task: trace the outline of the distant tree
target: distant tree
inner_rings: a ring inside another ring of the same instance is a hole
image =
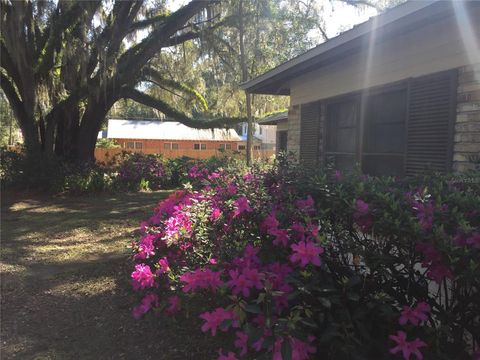
[[[210,10],[215,1],[194,0],[174,13],[169,13],[161,1],[153,7],[146,6],[143,1],[71,1],[65,0],[25,1],[1,0],[0,83],[24,136],[27,154],[31,159],[40,156],[40,161],[50,159],[56,155],[71,161],[90,161],[94,159],[94,151],[97,135],[108,112],[119,99],[129,99],[155,109],[187,125],[195,127],[208,127],[228,123],[229,118],[214,118],[208,113],[205,101],[197,92],[172,79],[165,73],[151,66],[151,59],[167,49],[196,38],[213,27],[218,18]],[[156,98],[141,90],[144,83],[180,92],[198,109],[196,120],[189,114],[175,109],[162,99]],[[139,34],[145,35],[140,41],[136,41]]]

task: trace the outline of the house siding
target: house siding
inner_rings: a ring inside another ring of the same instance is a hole
[[[462,67],[458,69],[457,108],[454,139],[453,158],[453,171],[460,172],[476,169],[480,169],[480,63]]]
[[[303,104],[367,88],[391,83],[412,77],[416,77],[446,70],[458,68],[472,63],[472,46],[465,43],[454,16],[450,16],[399,35],[384,42],[378,43],[371,49],[366,48],[356,53],[342,58],[327,66],[306,73],[292,80],[290,90],[292,106]],[[478,21],[471,21],[473,38],[480,39],[480,26]],[[480,18],[480,6],[472,6],[470,15],[472,20]],[[467,28],[468,24],[462,22],[461,27]]]
[[[290,107],[288,113],[288,133],[287,146],[288,152],[292,152],[296,156],[297,160],[299,159],[300,149],[300,106],[296,105]]]

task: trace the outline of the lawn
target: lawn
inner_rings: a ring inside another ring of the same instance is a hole
[[[168,192],[144,193],[79,197],[49,197],[5,194],[2,202],[1,251],[1,355],[2,359],[74,359],[211,359],[219,345],[212,342],[212,338],[199,332],[200,323],[197,317],[175,319],[151,316],[145,321],[135,321],[131,316],[131,307],[137,300],[130,287],[129,276],[132,269],[129,254],[129,244],[135,237],[139,222],[149,216],[158,200],[166,196]]]

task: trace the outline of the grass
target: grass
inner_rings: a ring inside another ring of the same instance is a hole
[[[131,316],[131,308],[139,299],[131,291],[129,277],[132,267],[129,255],[129,244],[137,235],[136,230],[140,221],[148,217],[159,200],[167,196],[168,192],[104,195],[81,197],[45,197],[22,194],[2,194],[1,259],[1,359],[210,359],[214,358],[220,339],[213,339],[199,331],[200,323],[197,317],[170,318],[150,316],[141,321],[135,321]]]

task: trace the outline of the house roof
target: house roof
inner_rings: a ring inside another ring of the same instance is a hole
[[[278,112],[257,120],[258,125],[275,125],[280,121],[289,119],[288,118],[288,111],[284,111],[282,112]]]
[[[146,120],[137,120],[109,119],[108,123],[107,138],[126,139],[170,140],[214,141],[242,141],[234,129],[197,129],[188,127],[178,122]]]
[[[296,57],[247,82],[240,84],[241,88],[251,93],[282,95],[290,95],[290,86],[288,81],[297,75],[316,69],[331,63],[340,58],[359,50],[368,45],[371,31],[375,31],[375,38],[377,42],[383,41],[396,34],[415,29],[418,24],[440,17],[447,11],[452,9],[452,5],[449,1],[431,0],[422,1],[408,1],[381,14],[371,18],[367,21],[356,26]]]

